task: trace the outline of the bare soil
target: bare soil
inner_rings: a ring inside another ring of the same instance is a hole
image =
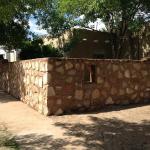
[[[150,105],[140,106],[142,105],[127,107],[114,107],[105,109],[98,112],[95,112],[83,114],[76,114],[60,116],[54,116],[46,117],[41,115],[37,112],[32,109],[25,104],[6,94],[1,91],[0,94],[0,122],[6,125],[8,129],[8,131],[14,135],[16,140],[19,144],[22,150],[150,150]]]

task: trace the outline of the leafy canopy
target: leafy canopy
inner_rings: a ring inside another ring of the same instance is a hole
[[[59,8],[61,12],[61,13],[66,14],[69,16],[72,16],[77,17],[81,15],[84,15],[85,17],[85,22],[94,21],[98,18],[101,18],[102,20],[105,24],[109,32],[112,29],[120,28],[120,23],[124,21],[126,21],[128,24],[129,28],[135,29],[136,25],[140,22],[144,22],[150,20],[150,1],[146,0],[99,0],[61,0],[59,4]]]
[[[22,41],[26,40],[29,33],[28,28],[29,30],[28,21],[28,20],[31,14],[35,12],[38,9],[43,7],[46,0],[6,0],[0,0],[0,45],[4,45],[7,49],[20,48]]]
[[[20,14],[28,16],[29,15],[35,11],[36,9],[41,8],[42,8],[46,0],[10,0],[12,1],[8,0],[0,0],[0,23],[1,21],[6,22],[10,22],[8,21],[15,19],[19,13],[20,16]]]

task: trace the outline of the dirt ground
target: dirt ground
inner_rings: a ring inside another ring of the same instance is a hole
[[[37,112],[32,109],[25,104],[0,91],[0,123],[5,124],[9,131],[14,135],[22,150],[150,150],[150,105],[140,106],[142,105],[127,107],[128,106],[120,107],[116,107],[110,108],[96,112],[83,114],[79,114],[60,116],[54,116],[46,117],[41,115]]]

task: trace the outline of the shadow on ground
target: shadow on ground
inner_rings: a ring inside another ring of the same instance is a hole
[[[1,90],[0,91],[0,103],[6,103],[15,101],[19,101],[19,100],[10,95],[5,92]]]
[[[61,138],[55,139],[52,136],[40,135],[33,134],[24,136],[17,137],[19,143],[21,143],[22,147],[26,150],[35,150],[39,149],[44,150],[81,150],[79,149],[86,150],[140,150],[150,150],[150,121],[143,121],[140,123],[131,123],[120,120],[116,118],[110,119],[101,119],[96,117],[90,116],[89,119],[92,122],[89,124],[85,124],[75,123],[77,124],[69,123],[61,123],[57,122],[55,125],[65,130],[64,137],[65,138]]]
[[[72,115],[76,114],[77,115],[90,114],[88,115],[92,114],[96,114],[108,112],[118,111],[118,112],[122,110],[127,110],[135,108],[139,108],[141,107],[150,105],[150,100],[147,102],[139,102],[138,104],[132,103],[134,104],[119,105],[109,105],[105,106],[102,108],[94,108],[92,111],[91,109],[87,110],[78,110],[70,112],[65,113],[64,115]]]

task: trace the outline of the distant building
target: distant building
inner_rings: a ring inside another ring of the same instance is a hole
[[[63,34],[60,37],[56,38],[47,37],[43,38],[44,44],[47,45],[49,44],[56,48],[60,48],[60,49],[65,47],[68,42],[69,44],[73,38],[74,40],[74,37],[77,37],[78,41],[74,45],[70,45],[68,53],[66,50],[66,57],[75,58],[86,58],[113,59],[114,57],[114,53],[111,41],[116,38],[115,34],[111,35],[110,33],[106,32],[84,29],[78,28],[80,29],[72,29],[67,31]],[[150,56],[150,37],[149,32],[143,32],[147,35],[144,35],[139,38],[135,35],[132,39],[132,40],[128,38],[127,37],[123,39],[122,48],[122,50],[120,55],[120,59],[143,59],[141,58]]]
[[[0,56],[2,56],[5,60],[6,58],[9,62],[13,62],[18,60],[19,58],[18,59],[19,53],[19,51],[13,50],[9,51],[4,49],[4,47],[2,46],[0,46]]]
[[[53,38],[47,37],[43,38],[44,44],[47,45],[49,44],[56,48],[62,48],[68,43],[76,36],[78,41],[77,40],[76,45],[72,45],[72,46],[68,52],[66,52],[66,56],[68,57],[75,58],[111,58],[112,56],[111,51],[110,34],[106,32],[102,32],[94,30],[82,29],[74,29],[67,31],[62,35],[58,38]]]

